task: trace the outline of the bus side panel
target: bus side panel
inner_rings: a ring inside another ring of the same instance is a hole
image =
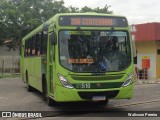
[[[25,75],[24,64],[24,60],[21,56],[20,61],[20,67],[21,77],[23,82],[26,82]]]
[[[22,44],[21,48],[22,48],[20,52],[21,52],[20,61],[20,69],[21,75],[23,82],[27,82],[25,80],[25,76],[24,63],[24,46]]]
[[[41,57],[31,57],[29,58],[25,58],[24,61],[24,65],[25,71],[28,71],[28,76],[29,84],[33,87],[42,92],[42,67],[41,63],[42,65],[42,61]]]

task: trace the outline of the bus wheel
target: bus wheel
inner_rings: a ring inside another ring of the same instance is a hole
[[[42,92],[43,100],[46,101],[47,101],[47,87],[46,82],[43,78],[42,87]]]
[[[54,104],[52,99],[48,96],[47,97],[47,102],[48,106],[53,106]]]
[[[49,97],[47,95],[47,102],[48,106],[57,106],[59,104],[54,100],[53,100]]]
[[[42,77],[42,86],[43,100],[46,101],[47,101],[48,106],[54,106],[58,104],[47,95],[47,85],[46,80],[44,74]]]
[[[46,101],[47,101],[48,106],[55,106],[56,105],[56,101],[55,103],[47,94],[47,87],[45,82],[43,85],[43,100]]]
[[[27,90],[28,92],[32,92],[33,90],[33,89],[29,84],[28,75],[28,71],[26,71],[26,84]]]

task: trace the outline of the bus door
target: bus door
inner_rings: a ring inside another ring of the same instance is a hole
[[[55,69],[55,44],[54,46],[51,42],[53,41],[51,41],[52,37],[51,37],[53,33],[52,31],[50,34],[49,32],[49,67],[48,65],[49,69],[49,92],[52,94],[54,94],[54,90],[55,86],[54,88],[55,83],[54,83]]]

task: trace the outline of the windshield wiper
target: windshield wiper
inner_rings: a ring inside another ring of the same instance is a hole
[[[88,45],[89,41],[89,39],[88,38],[81,29],[80,27],[77,27],[77,30],[80,34],[81,35],[83,36],[82,41],[84,37],[85,41],[85,43],[86,41]]]
[[[113,26],[107,35],[109,38],[108,37],[107,42],[109,42],[111,40],[112,36],[111,36],[114,31],[114,30]]]

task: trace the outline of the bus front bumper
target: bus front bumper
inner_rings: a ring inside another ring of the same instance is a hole
[[[81,101],[92,101],[94,96],[105,96],[106,99],[128,99],[132,98],[133,94],[133,88],[134,84],[132,83],[133,84],[128,85],[130,86],[117,88],[111,89],[70,89],[57,85],[56,86],[55,97],[55,101],[60,102],[64,102]]]

